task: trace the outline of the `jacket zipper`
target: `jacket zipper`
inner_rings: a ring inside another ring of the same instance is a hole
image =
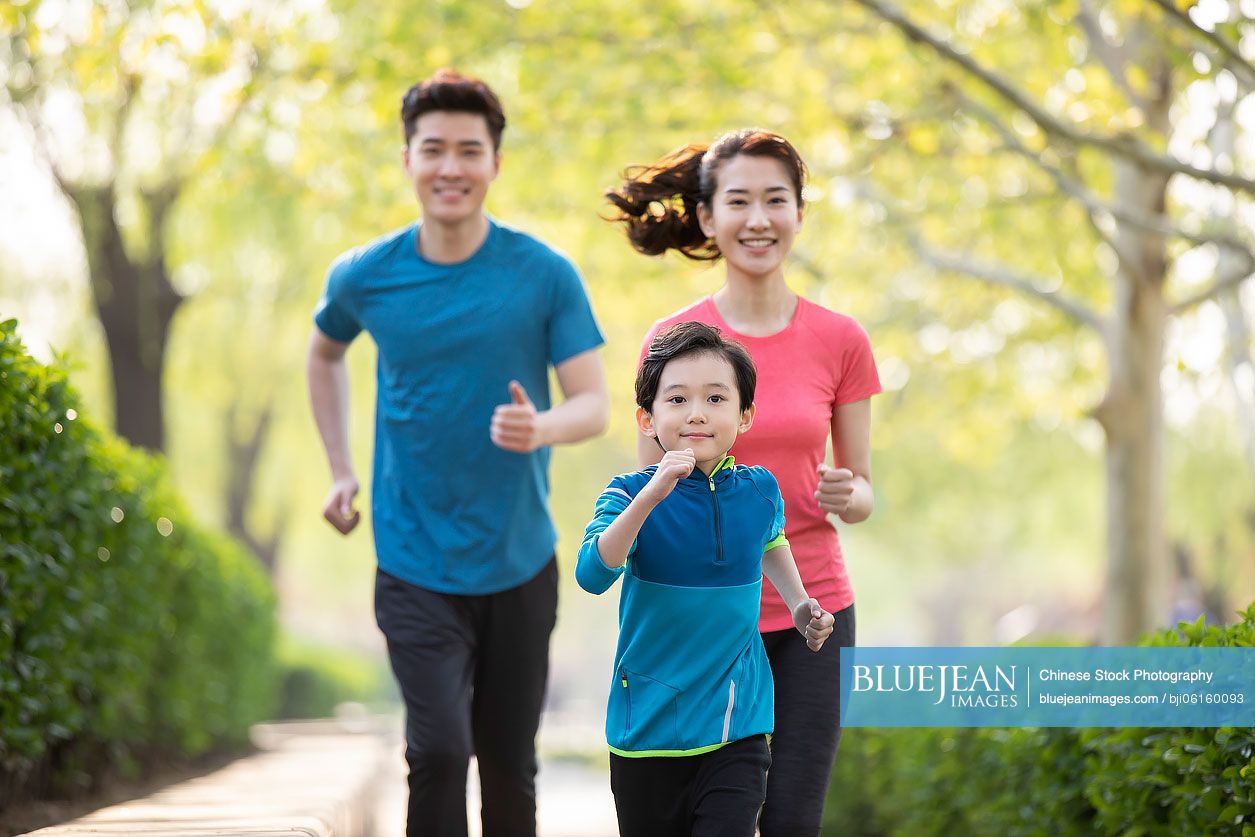
[[[625,704],[626,708],[625,717],[625,729],[631,730],[631,706],[630,691],[628,691],[626,697]],[[628,680],[625,671],[621,669],[620,674],[621,684],[624,689],[628,689]]]
[[[729,738],[730,726],[735,704],[735,680],[729,680],[729,686],[728,701],[724,721],[722,735],[722,743],[727,743]]]
[[[721,526],[720,512],[715,483],[712,475],[708,476],[708,481],[714,514],[714,531],[716,543],[716,563],[723,563],[724,559],[722,547]]]

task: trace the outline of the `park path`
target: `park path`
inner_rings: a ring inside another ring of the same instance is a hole
[[[41,837],[117,836],[184,837],[236,834],[339,837],[404,837],[406,789],[400,719],[398,715],[350,720],[287,722],[258,725],[252,732],[259,751],[214,772],[163,788],[149,796],[111,805],[71,821],[36,832]],[[614,837],[617,833],[607,770],[600,750],[583,748],[542,751],[538,788],[538,837]],[[471,837],[480,837],[478,776],[473,761],[469,772],[468,815]],[[577,739],[587,743],[588,728],[581,724]]]
[[[617,837],[618,833],[608,771],[603,761],[595,759],[563,757],[547,754],[543,745],[547,737],[555,737],[555,719],[548,719],[542,723],[540,769],[538,777],[538,837]],[[374,818],[376,837],[404,837],[406,792],[403,746],[398,733],[395,745],[395,758],[387,759],[388,771],[381,779]],[[469,837],[482,837],[479,826],[479,790],[476,765],[473,760],[468,779],[468,811]],[[604,743],[598,740],[595,752],[600,753]]]
[[[584,764],[565,760],[549,761],[542,759],[538,785],[538,837],[618,837],[608,774]],[[403,767],[398,766],[381,787],[375,813],[376,837],[404,837],[406,791]],[[481,837],[479,825],[479,789],[472,763],[468,801],[469,837]]]

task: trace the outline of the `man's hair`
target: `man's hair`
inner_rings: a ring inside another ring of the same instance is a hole
[[[733,367],[742,413],[753,404],[756,384],[756,369],[748,352],[741,344],[723,337],[719,329],[697,321],[688,321],[677,324],[658,333],[652,340],[648,351],[638,370],[635,386],[636,403],[644,410],[652,412],[663,370],[668,362],[685,356],[710,353],[723,358]]]
[[[480,115],[484,117],[495,151],[499,150],[506,120],[500,101],[490,87],[482,80],[464,75],[451,68],[445,68],[437,71],[431,78],[417,82],[407,90],[402,100],[401,114],[405,143],[409,143],[416,130],[417,121],[423,114],[436,111],[460,112]]]

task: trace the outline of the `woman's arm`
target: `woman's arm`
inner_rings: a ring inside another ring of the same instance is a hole
[[[861,522],[870,516],[874,507],[874,493],[872,487],[870,443],[870,398],[838,406],[834,411],[831,428],[835,469],[822,464],[819,468],[819,480],[815,496],[821,508],[832,514],[837,514],[842,521],[848,524]]]

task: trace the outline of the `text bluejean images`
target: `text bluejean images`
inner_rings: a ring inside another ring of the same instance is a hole
[[[1255,649],[1249,648],[842,648],[841,722],[845,727],[1203,727],[1255,725]]]

